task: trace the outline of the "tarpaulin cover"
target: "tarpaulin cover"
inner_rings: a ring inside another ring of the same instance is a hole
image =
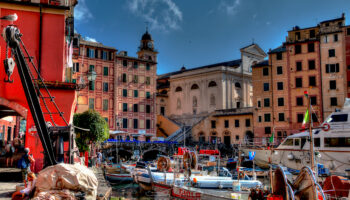
[[[74,191],[80,191],[85,192],[87,199],[96,199],[97,189],[98,185],[98,181],[94,173],[89,169],[85,166],[78,164],[66,164],[63,163],[48,167],[42,170],[39,174],[37,179],[36,186],[37,192],[40,192],[52,190],[57,190],[68,189]]]

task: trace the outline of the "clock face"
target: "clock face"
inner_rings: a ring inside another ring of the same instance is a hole
[[[152,48],[153,46],[152,42],[148,42],[147,44],[148,48]]]

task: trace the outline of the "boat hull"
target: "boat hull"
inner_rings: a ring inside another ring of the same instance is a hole
[[[118,174],[106,173],[106,179],[111,182],[132,182],[133,180],[130,174]]]

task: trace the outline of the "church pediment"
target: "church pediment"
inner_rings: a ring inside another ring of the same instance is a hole
[[[252,44],[246,47],[242,48],[241,47],[241,52],[245,52],[251,54],[263,57],[265,57],[268,55],[259,47],[260,46],[256,44]]]

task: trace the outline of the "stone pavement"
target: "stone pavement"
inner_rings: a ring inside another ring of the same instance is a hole
[[[16,189],[16,185],[22,183],[22,177],[20,169],[14,168],[0,168],[0,200],[11,199],[12,192],[13,193]]]
[[[15,192],[16,188],[16,185],[21,183],[19,182],[0,182],[0,200],[10,200],[11,198],[12,193]]]

